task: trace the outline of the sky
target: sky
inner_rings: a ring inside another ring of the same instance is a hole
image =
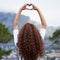
[[[43,15],[45,18],[46,22],[48,26],[60,26],[60,0],[0,0],[0,12],[6,12],[17,13],[18,11],[21,7],[22,6],[26,3],[30,3],[34,4],[41,10]],[[28,16],[29,16],[31,20],[33,20],[39,23],[40,21],[39,15],[38,15],[37,11],[31,10],[26,10],[21,13]]]

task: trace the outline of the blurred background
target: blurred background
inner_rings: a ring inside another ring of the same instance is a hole
[[[13,25],[15,17],[18,11],[21,7],[22,6],[26,3],[30,3],[35,4],[38,8],[39,6],[39,8],[42,12],[44,16],[47,23],[46,33],[45,38],[43,41],[44,41],[46,55],[48,53],[54,52],[55,53],[60,53],[60,22],[59,24],[60,16],[60,0],[0,0],[0,60],[18,60],[18,57],[15,45],[14,46],[13,33]],[[21,27],[29,21],[32,20],[31,23],[33,23],[38,29],[40,32],[41,24],[40,19],[38,13],[34,10],[26,10],[22,11],[19,22],[19,29],[21,29]],[[53,57],[46,56],[46,59],[44,60],[60,60],[60,57],[55,57],[51,58]]]

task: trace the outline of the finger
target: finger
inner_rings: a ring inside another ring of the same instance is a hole
[[[33,7],[37,7],[33,4],[32,5]]]
[[[27,4],[28,6],[30,5],[28,4]]]
[[[23,5],[25,7],[29,4],[27,3]]]
[[[29,5],[31,4],[26,3],[26,5],[30,6]]]
[[[26,5],[31,6],[33,4],[28,4]]]
[[[30,7],[32,4],[29,4]]]

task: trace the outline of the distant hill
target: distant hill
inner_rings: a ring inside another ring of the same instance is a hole
[[[7,26],[12,32],[13,29],[13,25],[16,14],[14,13],[12,13],[8,12],[10,13],[0,12],[0,22],[1,22]],[[20,27],[18,28],[21,28],[30,18],[28,16],[22,15],[20,17],[19,23],[20,21],[19,25]],[[50,34],[55,30],[56,30],[57,27],[49,26],[51,27],[47,27],[47,33],[46,33],[47,35],[49,30]],[[40,24],[35,23],[37,22],[32,21],[33,24],[37,25],[38,29],[40,29]],[[49,35],[48,34],[48,36],[49,36]]]
[[[8,12],[10,13],[0,12],[0,22],[1,22],[7,26],[11,32],[12,34],[13,30],[13,25],[16,14],[14,13],[12,13]],[[46,33],[44,41],[46,46],[49,46],[50,42],[48,38],[48,37],[52,35],[55,30],[60,28],[60,27],[48,26],[46,30]],[[19,28],[20,30],[22,26],[28,22],[30,18],[28,16],[22,15],[21,14],[19,21]],[[40,24],[34,21],[31,22],[40,30],[41,27]]]
[[[7,26],[10,30],[12,33],[13,29],[13,25],[16,14],[14,13],[10,13],[0,12],[0,22],[1,22]],[[21,26],[25,24],[29,19],[29,17],[27,16],[21,15],[20,18],[19,23],[20,21],[19,25],[21,29]]]

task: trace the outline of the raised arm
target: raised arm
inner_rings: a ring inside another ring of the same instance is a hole
[[[42,28],[46,29],[47,24],[46,23],[45,19],[42,13],[39,9],[40,8],[38,8],[34,5],[32,4],[34,10],[38,10],[37,11],[40,17],[42,25]]]
[[[39,9],[37,10],[41,20],[42,26],[42,28],[45,28],[45,30],[47,25],[45,19],[41,11]]]
[[[24,11],[26,9],[26,5],[28,4],[26,4],[22,6],[19,10],[15,18],[14,23],[14,29],[18,29],[18,24],[19,18],[23,9]]]
[[[20,9],[17,14],[14,21],[14,29],[18,29],[18,21],[21,14],[21,9]]]

